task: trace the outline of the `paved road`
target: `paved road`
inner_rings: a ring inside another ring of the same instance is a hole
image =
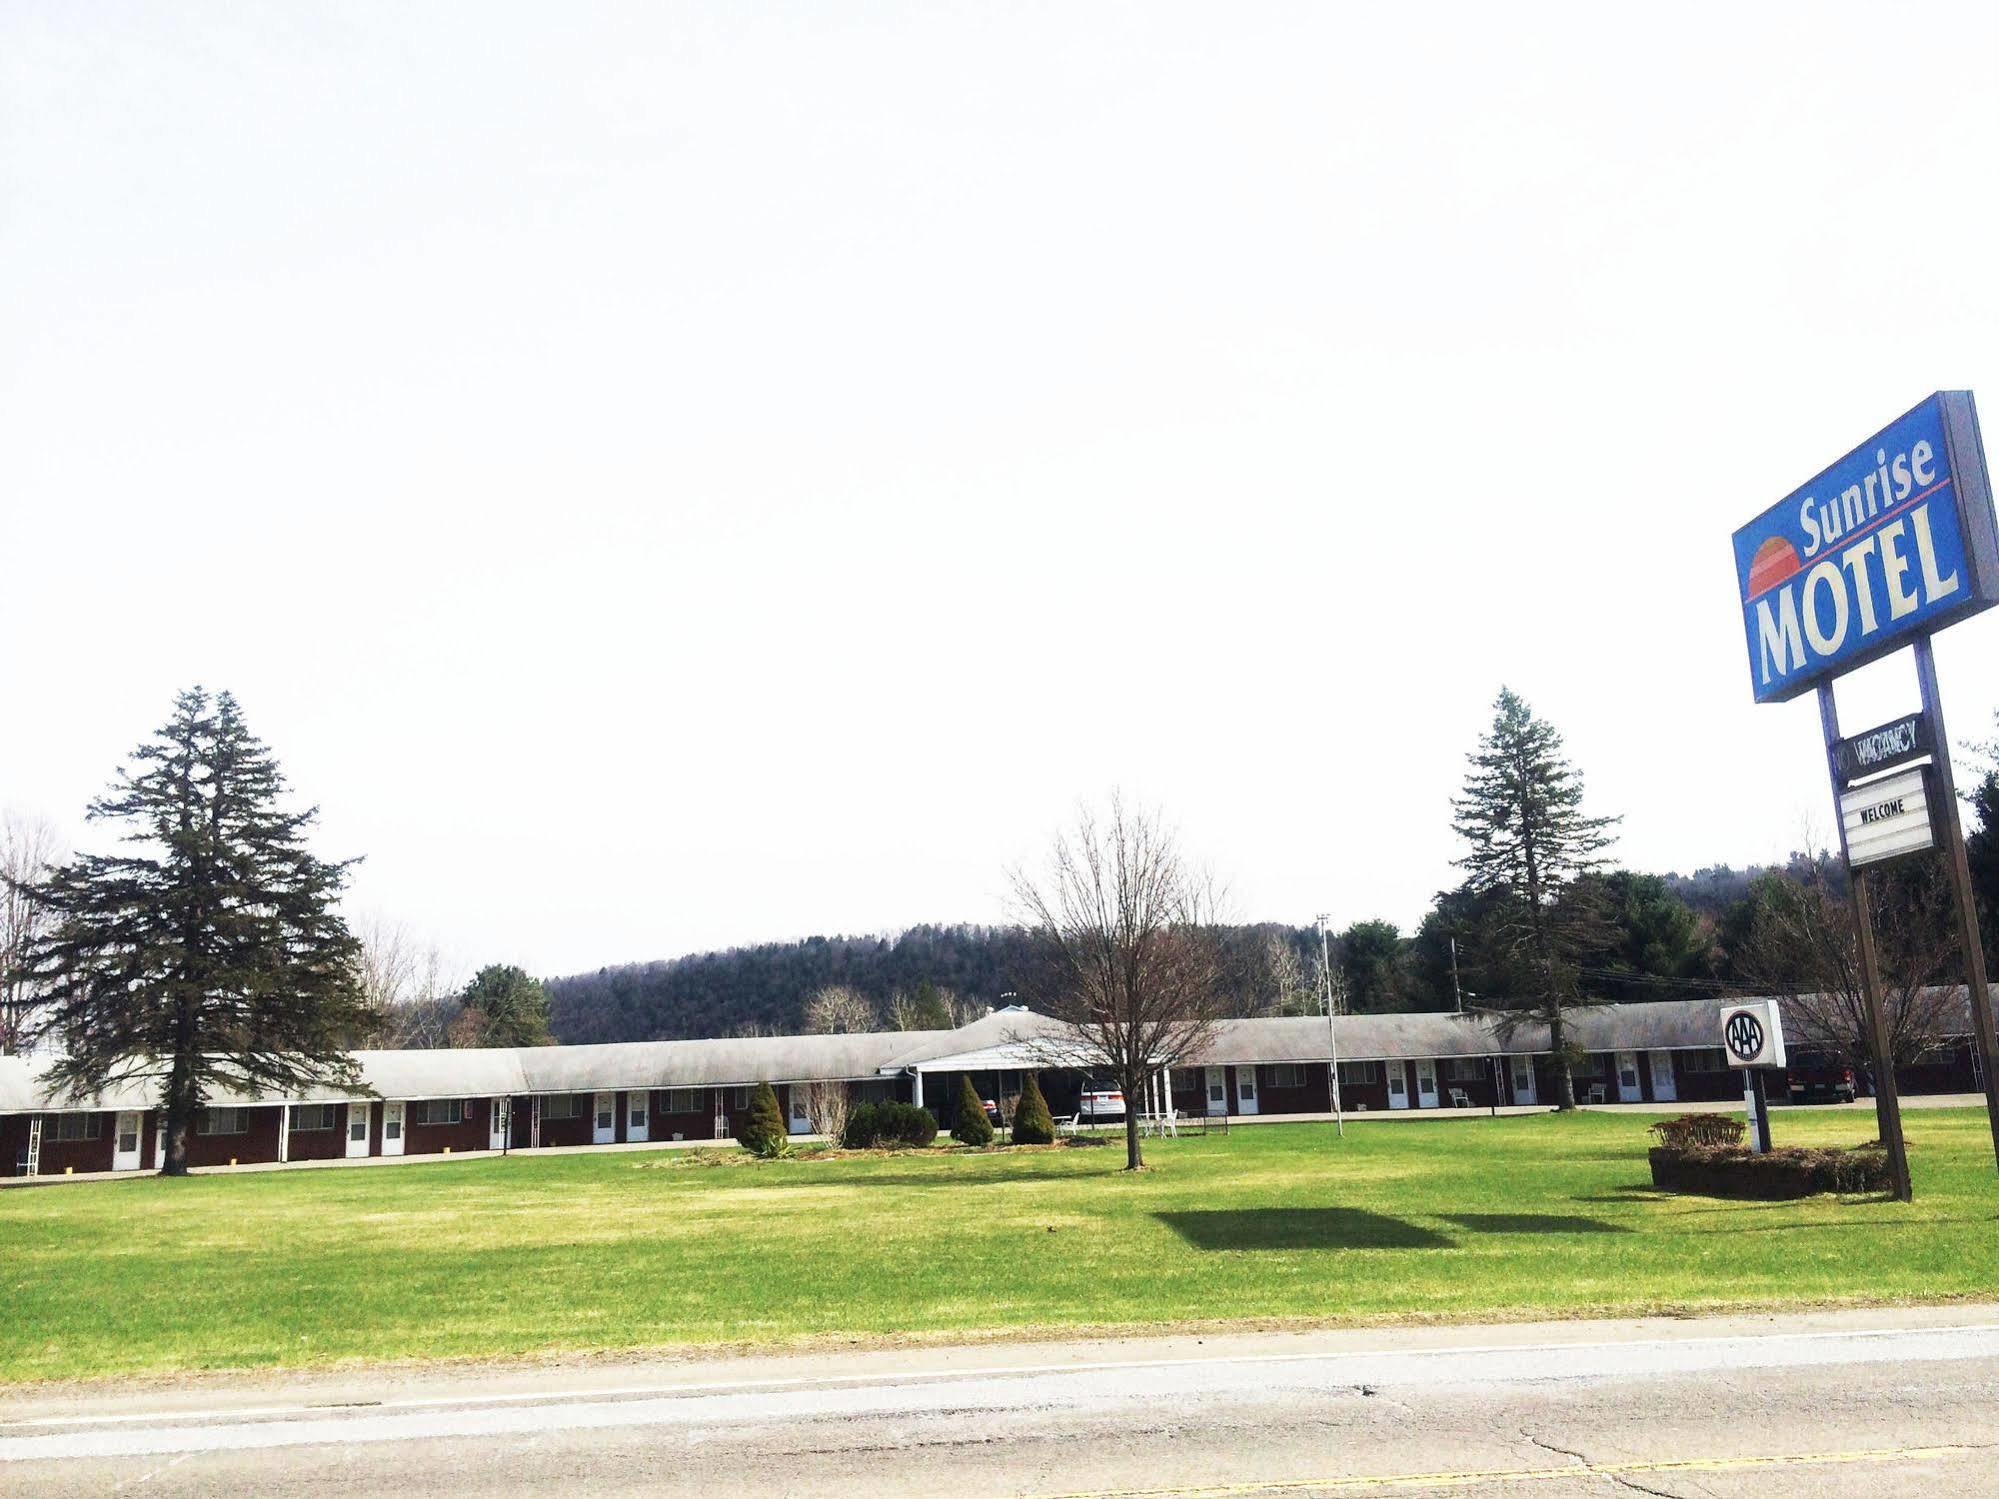
[[[1145,1496],[1368,1495],[1914,1495],[1999,1493],[1999,1306],[1772,1318],[1263,1335],[432,1374],[322,1376],[271,1383],[207,1383],[80,1396],[51,1390],[0,1397],[0,1490],[15,1499],[57,1494],[292,1495],[704,1494]]]

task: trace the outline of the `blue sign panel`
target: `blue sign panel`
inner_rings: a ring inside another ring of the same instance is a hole
[[[1734,535],[1734,553],[1754,695],[1759,702],[1784,700],[1999,600],[1999,545],[1971,393],[1940,391],[1859,446]]]

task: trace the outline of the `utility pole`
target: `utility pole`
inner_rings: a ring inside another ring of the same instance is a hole
[[[1493,1118],[1497,1116],[1501,1085],[1501,1069],[1498,1057],[1488,1056],[1488,1076],[1490,1096],[1489,1110]],[[1464,999],[1459,970],[1457,944],[1454,935],[1448,939],[1456,1012],[1463,1016],[1464,1010]]]
[[[1344,1139],[1343,1114],[1338,1070],[1339,1058],[1334,1010],[1334,997],[1329,952],[1329,913],[1320,913],[1316,919],[1321,940],[1322,980],[1329,1041],[1329,1084],[1337,1138]]]

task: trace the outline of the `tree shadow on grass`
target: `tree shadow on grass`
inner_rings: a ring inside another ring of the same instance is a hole
[[[1592,1194],[1572,1194],[1569,1200],[1581,1203],[1605,1203],[1630,1204],[1662,1199],[1674,1195],[1647,1184],[1631,1184]]]
[[[1453,1241],[1443,1234],[1399,1218],[1355,1208],[1264,1208],[1165,1212],[1154,1215],[1196,1248],[1207,1251],[1333,1249],[1429,1249],[1453,1247]]]
[[[1451,1213],[1439,1215],[1445,1220],[1469,1231],[1481,1233],[1517,1234],[1626,1233],[1633,1231],[1629,1227],[1578,1215],[1525,1213]]]

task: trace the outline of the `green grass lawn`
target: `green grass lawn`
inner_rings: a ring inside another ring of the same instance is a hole
[[[721,1152],[632,1152],[110,1183],[0,1192],[0,1380],[665,1346],[784,1343],[814,1338],[1015,1334],[1027,1329],[1136,1328],[1191,1321],[1318,1322],[1517,1317],[1999,1295],[1999,1190],[1982,1111],[1909,1111],[1916,1203],[1826,1198],[1774,1205],[1660,1196],[1648,1188],[1646,1119],[1626,1114],[1354,1123],[1337,1145],[1326,1126],[1274,1125],[1147,1145],[1152,1171],[1123,1176],[1121,1147],[714,1165]],[[1776,1120],[1780,1143],[1852,1143],[1871,1133],[1871,1114],[1786,1110]]]

